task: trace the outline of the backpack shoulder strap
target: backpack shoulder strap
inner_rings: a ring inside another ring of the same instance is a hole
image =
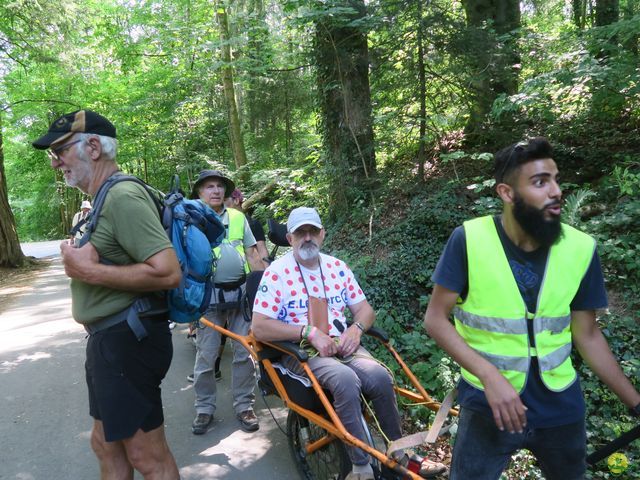
[[[85,233],[78,243],[78,247],[81,247],[89,241],[97,226],[103,205],[106,199],[108,191],[116,184],[122,181],[133,181],[143,186],[153,201],[160,216],[162,212],[162,205],[154,189],[137,177],[118,173],[111,176],[102,184],[95,195],[93,208],[87,220],[87,227]]]
[[[83,226],[88,222],[89,217],[87,216],[79,221],[75,226],[73,226],[69,232],[69,235],[73,237],[74,236],[78,233]]]

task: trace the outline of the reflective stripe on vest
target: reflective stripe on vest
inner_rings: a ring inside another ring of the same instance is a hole
[[[230,245],[236,250],[243,262],[245,273],[249,273],[250,269],[245,257],[244,244],[244,233],[245,219],[244,214],[234,209],[228,208],[226,210],[229,222],[225,237],[222,243],[225,243]],[[212,250],[216,259],[220,257],[221,247],[217,247]]]
[[[537,301],[537,307],[535,315],[529,313],[520,293],[499,237],[492,217],[482,217],[464,223],[468,261],[469,291],[466,299],[453,310],[457,331],[472,348],[498,368],[517,391],[521,392],[525,387],[531,356],[537,356],[542,380],[549,390],[562,391],[572,384],[576,377],[569,355],[571,351],[570,305],[589,266],[594,253],[595,243],[591,237],[567,225],[562,225],[563,237],[550,249]],[[467,381],[478,388],[483,388],[479,379],[463,368],[462,375]],[[530,346],[527,330],[527,318],[533,318],[534,346]]]

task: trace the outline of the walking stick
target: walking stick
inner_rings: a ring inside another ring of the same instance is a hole
[[[624,433],[615,439],[605,445],[588,456],[586,460],[589,465],[594,465],[606,457],[637,439],[640,438],[640,424]]]

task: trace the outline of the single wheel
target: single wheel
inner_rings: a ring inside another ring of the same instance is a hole
[[[303,479],[308,480],[341,480],[351,471],[351,464],[344,444],[337,439],[311,454],[307,454],[305,447],[308,443],[313,442],[325,436],[326,431],[293,411],[289,411],[287,422],[287,431],[289,447],[298,469]]]

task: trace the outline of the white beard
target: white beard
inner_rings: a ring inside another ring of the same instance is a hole
[[[315,244],[311,242],[307,242],[300,247],[298,253],[299,257],[304,261],[309,261],[318,258],[319,254],[319,247]]]

